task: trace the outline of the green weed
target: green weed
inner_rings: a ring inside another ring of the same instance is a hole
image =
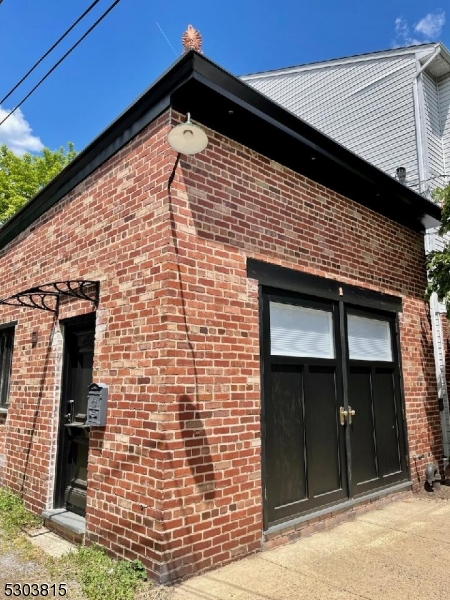
[[[42,524],[42,520],[25,509],[23,504],[23,500],[18,496],[5,487],[0,487],[0,526],[8,537],[15,536],[24,528],[38,527]]]
[[[146,580],[146,572],[141,562],[136,560],[130,562],[123,560],[114,560],[107,555],[103,548],[95,545],[88,547],[81,547],[75,552],[69,554],[58,561],[60,567],[67,570],[80,584],[83,592],[88,600],[133,600],[136,592],[142,582]]]

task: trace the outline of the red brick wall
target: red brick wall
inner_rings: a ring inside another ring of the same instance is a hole
[[[225,562],[261,547],[262,537],[258,283],[245,277],[247,256],[403,297],[401,336],[411,454],[421,451],[432,457],[441,453],[430,327],[423,295],[425,280],[422,237],[214,133],[204,154],[181,159],[169,194],[166,186],[176,157],[165,141],[171,118],[168,112],[68,195],[0,255],[0,296],[40,283],[68,278],[100,279],[101,283],[95,346],[94,378],[109,384],[110,396],[107,428],[91,432],[89,465],[87,535],[121,556],[141,558],[156,579],[166,582]],[[7,465],[2,481],[24,494],[28,506],[38,511],[51,506],[61,365],[61,336],[55,335],[48,351],[52,317],[37,311],[0,307],[1,322],[19,319],[13,365],[10,413],[0,435],[5,440]],[[60,318],[91,310],[87,303],[64,302]],[[31,349],[31,331],[39,330],[39,347]]]
[[[184,459],[174,477],[166,479],[166,495],[171,501],[171,510],[165,513],[165,528],[176,551],[165,555],[179,577],[198,568],[208,567],[259,546],[262,527],[259,446],[259,369],[258,310],[256,282],[245,278],[246,258],[251,257],[403,297],[404,311],[400,318],[404,381],[410,437],[410,453],[423,452],[431,461],[441,456],[442,449],[429,316],[424,297],[425,279],[423,237],[250,151],[210,131],[210,144],[205,152],[193,158],[182,159],[172,189],[174,260],[180,273],[172,285],[179,289],[176,306],[179,325],[173,339],[178,351],[176,387],[172,390],[175,398],[187,393],[192,404],[196,393],[213,392],[199,406],[196,416],[200,417],[198,440],[191,443],[196,450],[204,449],[208,457],[198,463],[191,461],[185,451],[179,451]],[[194,495],[196,478],[203,478],[210,455],[215,466],[214,483],[204,498]],[[183,434],[190,440],[194,436],[187,423],[177,423],[174,412],[175,445]],[[195,518],[204,533],[189,539]],[[227,398],[242,411],[222,412]],[[226,507],[234,508],[237,493],[241,514],[227,514]],[[233,486],[221,484],[229,472]],[[180,487],[186,491],[177,504]],[[239,448],[234,445],[237,439],[245,441]],[[184,339],[185,357],[179,353]],[[204,436],[208,439],[209,450],[204,447]],[[189,348],[195,347],[195,359]],[[216,407],[223,419],[217,419]]]
[[[90,444],[87,529],[92,538],[103,543],[118,554],[133,558],[140,556],[151,571],[158,574],[161,560],[162,471],[164,451],[160,441],[164,436],[162,424],[166,414],[159,395],[164,368],[161,316],[164,312],[165,294],[161,293],[166,275],[162,266],[165,249],[170,243],[168,220],[164,206],[166,199],[165,185],[172,160],[165,144],[168,127],[168,114],[159,119],[37,221],[34,225],[0,253],[0,298],[44,282],[81,278],[100,281],[101,300],[96,319],[94,379],[109,384],[108,427],[92,431]],[[18,319],[13,359],[9,413],[0,435],[6,454],[6,468],[1,472],[2,482],[24,495],[26,506],[38,512],[52,507],[61,375],[62,341],[58,323],[53,331],[53,315],[37,310],[0,306],[0,323]],[[91,303],[69,300],[61,304],[60,319],[92,311]],[[39,333],[39,341],[34,349],[31,343],[32,330]]]

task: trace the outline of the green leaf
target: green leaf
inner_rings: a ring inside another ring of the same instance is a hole
[[[450,244],[449,240],[445,240],[445,244],[443,250],[431,252],[427,257],[428,283],[426,294],[428,300],[432,293],[436,293],[440,301],[446,305],[447,315],[450,319]],[[433,192],[433,200],[440,204],[442,209],[442,219],[439,234],[443,236],[450,233],[450,184],[444,188],[439,188]]]
[[[38,154],[27,153],[22,156],[17,156],[5,145],[0,145],[0,225],[12,216],[44,187],[64,168],[73,160],[77,154],[73,144],[69,142],[66,149],[62,147],[55,151],[45,148]]]

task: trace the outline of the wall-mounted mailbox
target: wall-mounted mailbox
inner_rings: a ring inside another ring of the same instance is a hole
[[[86,426],[94,426],[101,427],[106,425],[107,405],[108,389],[106,385],[102,383],[92,383],[88,389],[87,415],[86,422]]]

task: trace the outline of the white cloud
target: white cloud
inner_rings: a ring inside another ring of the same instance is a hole
[[[443,10],[439,10],[428,14],[417,23],[414,28],[416,32],[428,37],[435,39],[440,35],[446,20],[445,13]]]
[[[429,40],[422,40],[415,38],[410,35],[410,28],[406,20],[402,17],[398,17],[395,21],[395,38],[393,42],[393,47],[397,48],[403,46],[418,45],[426,42]]]
[[[396,18],[395,23],[395,37],[392,44],[394,48],[404,46],[417,45],[431,42],[436,40],[440,35],[445,24],[446,18],[444,10],[436,10],[435,12],[429,13],[414,25],[413,35],[411,35],[411,29],[405,18],[401,16]]]
[[[0,127],[0,144],[5,144],[16,154],[20,156],[28,152],[40,152],[44,147],[39,137],[32,135],[32,130],[29,124],[25,119],[23,114],[19,108],[15,113],[10,116]],[[0,122],[4,119],[10,111],[0,107]]]

